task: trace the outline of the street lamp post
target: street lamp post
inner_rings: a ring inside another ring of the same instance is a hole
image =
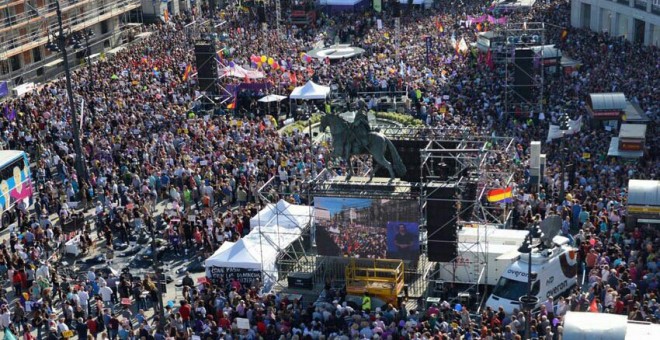
[[[562,114],[559,118],[561,137],[559,154],[560,160],[561,169],[560,186],[560,201],[563,202],[565,198],[565,187],[564,183],[565,181],[565,157],[564,152],[565,144],[564,140],[565,134],[570,128],[569,123],[569,118],[566,113],[562,113]]]
[[[151,215],[151,224],[149,228],[151,240],[152,260],[156,278],[156,286],[158,297],[156,305],[157,311],[154,313],[159,316],[160,319],[158,325],[158,329],[162,332],[164,325],[164,309],[163,298],[164,292],[161,285],[165,280],[162,276],[162,272],[160,263],[158,258],[156,236],[157,221],[154,218],[154,214],[152,210]]]
[[[527,236],[523,244],[518,249],[520,253],[528,253],[527,289],[526,295],[521,296],[519,300],[526,313],[525,318],[525,335],[524,339],[530,339],[531,333],[530,328],[532,312],[538,302],[538,297],[532,294],[532,285],[536,275],[532,271],[532,252],[534,247],[533,242],[533,235],[538,227],[537,225],[531,225]]]
[[[80,136],[78,116],[75,106],[71,80],[71,75],[66,48],[66,40],[67,38],[64,33],[62,21],[62,14],[59,1],[56,1],[56,10],[58,25],[59,35],[57,39],[60,50],[61,48],[62,57],[65,69],[66,87],[72,123],[73,140],[75,155],[75,165],[79,188],[82,188],[82,183],[86,182],[87,178],[83,156]]]

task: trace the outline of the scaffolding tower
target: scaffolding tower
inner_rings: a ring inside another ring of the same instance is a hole
[[[497,26],[496,31],[497,35],[504,37],[503,44],[505,63],[505,98],[504,105],[506,115],[519,115],[531,112],[537,114],[544,110],[544,85],[543,48],[546,43],[545,24],[541,22],[510,22],[505,25]]]

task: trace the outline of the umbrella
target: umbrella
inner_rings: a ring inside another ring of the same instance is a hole
[[[271,95],[268,95],[259,99],[258,101],[261,102],[269,103],[272,102],[277,102],[281,101],[286,98],[288,98],[285,96],[273,94],[269,94]]]

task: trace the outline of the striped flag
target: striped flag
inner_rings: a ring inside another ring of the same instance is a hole
[[[187,81],[189,78],[190,74],[192,70],[192,65],[188,64],[184,72],[183,77],[183,81]]]
[[[505,203],[509,203],[512,202],[512,188],[510,187],[506,187],[508,188],[494,189],[488,191],[487,196],[487,200],[492,203],[496,203],[504,201]]]
[[[227,105],[227,109],[235,109],[236,107],[236,98],[234,98],[234,99],[231,103]]]

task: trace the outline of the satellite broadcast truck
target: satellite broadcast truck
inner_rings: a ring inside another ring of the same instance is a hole
[[[568,239],[561,236],[555,236],[552,240],[552,247],[532,249],[531,260],[532,285],[531,294],[538,298],[538,306],[547,300],[548,296],[556,297],[566,293],[577,284],[577,249],[568,245]],[[497,310],[500,306],[509,314],[515,310],[523,310],[519,298],[527,294],[528,282],[528,269],[529,253],[520,253],[517,258],[501,275],[485,305]]]

